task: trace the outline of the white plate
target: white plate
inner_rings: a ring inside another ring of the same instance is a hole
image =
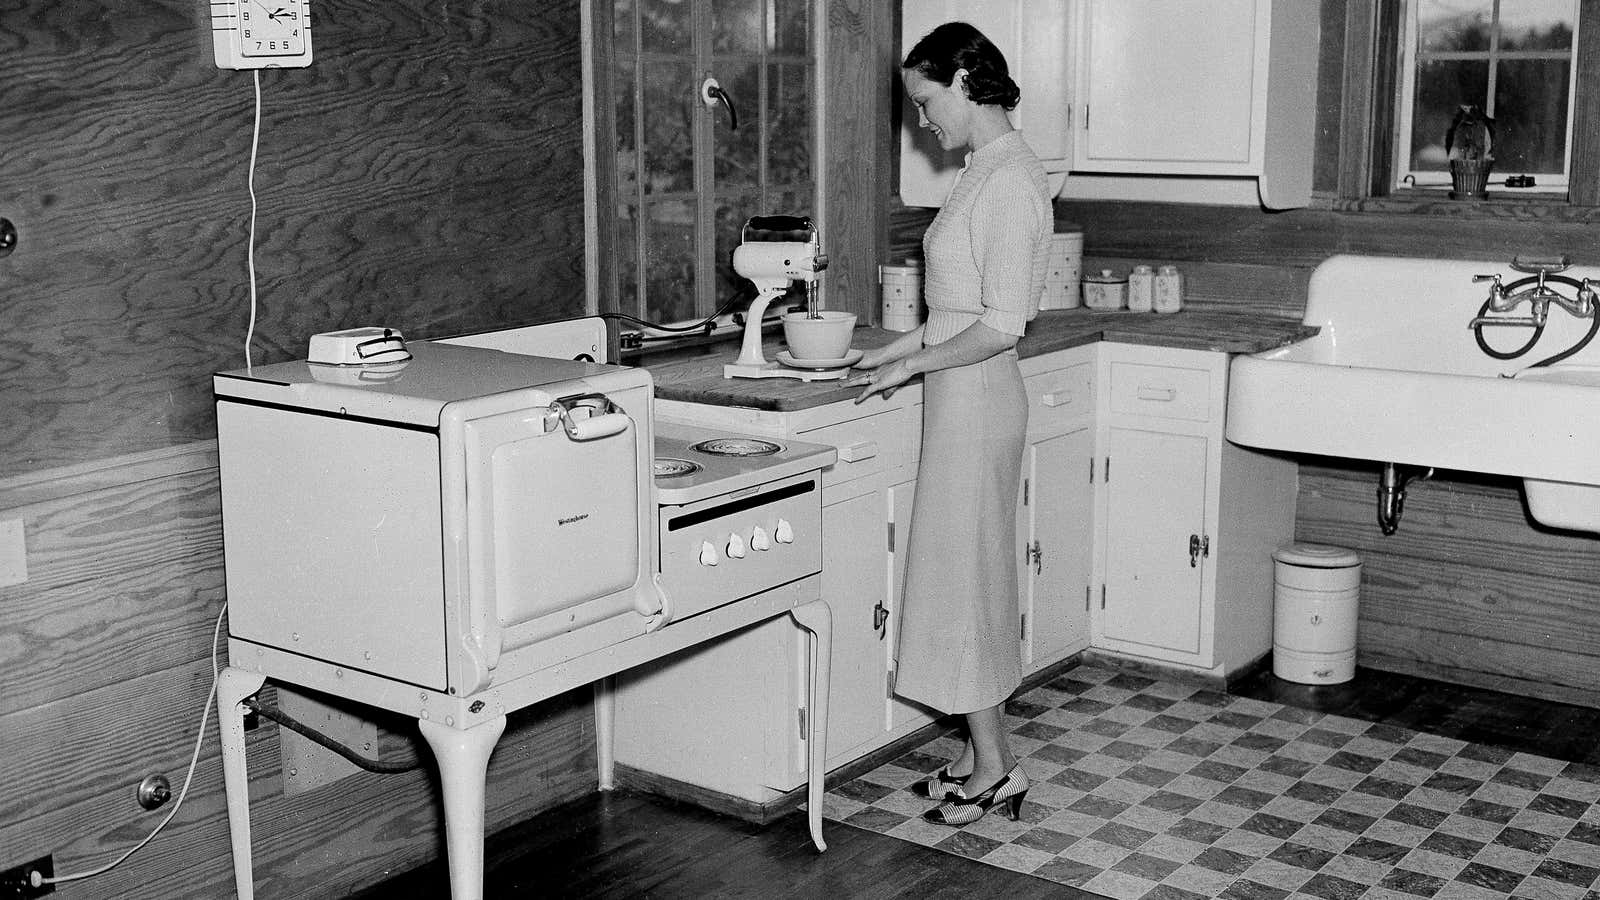
[[[777,360],[784,365],[797,368],[812,369],[824,369],[843,368],[852,365],[863,357],[864,351],[856,349],[847,352],[843,357],[828,360],[806,359],[795,358],[787,351],[779,351],[776,355]]]

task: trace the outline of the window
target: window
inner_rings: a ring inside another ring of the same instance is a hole
[[[706,317],[736,295],[748,295],[749,283],[732,272],[731,256],[745,218],[763,214],[810,214],[816,198],[814,85],[816,76],[812,0],[594,0],[600,265],[603,306],[657,323],[685,322]],[[708,105],[701,95],[707,79],[712,77],[732,102]]]

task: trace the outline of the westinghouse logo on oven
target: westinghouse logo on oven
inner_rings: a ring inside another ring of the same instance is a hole
[[[581,514],[568,517],[558,517],[558,526],[563,526],[572,524],[590,518],[588,513]]]

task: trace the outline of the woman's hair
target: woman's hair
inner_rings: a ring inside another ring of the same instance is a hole
[[[919,72],[923,77],[943,85],[951,85],[957,70],[965,69],[967,73],[965,88],[968,99],[975,103],[998,105],[1007,110],[1014,109],[1020,98],[1020,89],[1008,74],[1008,66],[1002,53],[981,31],[966,22],[949,22],[936,27],[913,46],[902,64],[902,68]]]

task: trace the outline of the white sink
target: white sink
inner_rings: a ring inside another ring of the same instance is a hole
[[[1548,368],[1528,368],[1580,341],[1592,324],[1551,303],[1544,335],[1525,356],[1497,361],[1480,350],[1468,325],[1488,297],[1488,284],[1471,282],[1474,275],[1500,273],[1507,284],[1527,276],[1504,261],[1476,262],[1340,255],[1323,262],[1312,275],[1304,321],[1322,329],[1317,336],[1277,350],[1235,358],[1231,363],[1226,436],[1235,443],[1256,448],[1514,476],[1569,486],[1600,486],[1600,337],[1571,358]],[[1573,503],[1541,503],[1534,516],[1557,527],[1600,531],[1600,488],[1583,492],[1582,506],[1596,510],[1591,518],[1560,511]],[[1490,346],[1503,351],[1518,348],[1533,335],[1530,327],[1501,326],[1482,329]],[[1575,279],[1600,278],[1600,269],[1575,267],[1560,274]],[[1506,315],[1529,315],[1525,303]],[[1554,284],[1566,297],[1574,294],[1570,286]]]

